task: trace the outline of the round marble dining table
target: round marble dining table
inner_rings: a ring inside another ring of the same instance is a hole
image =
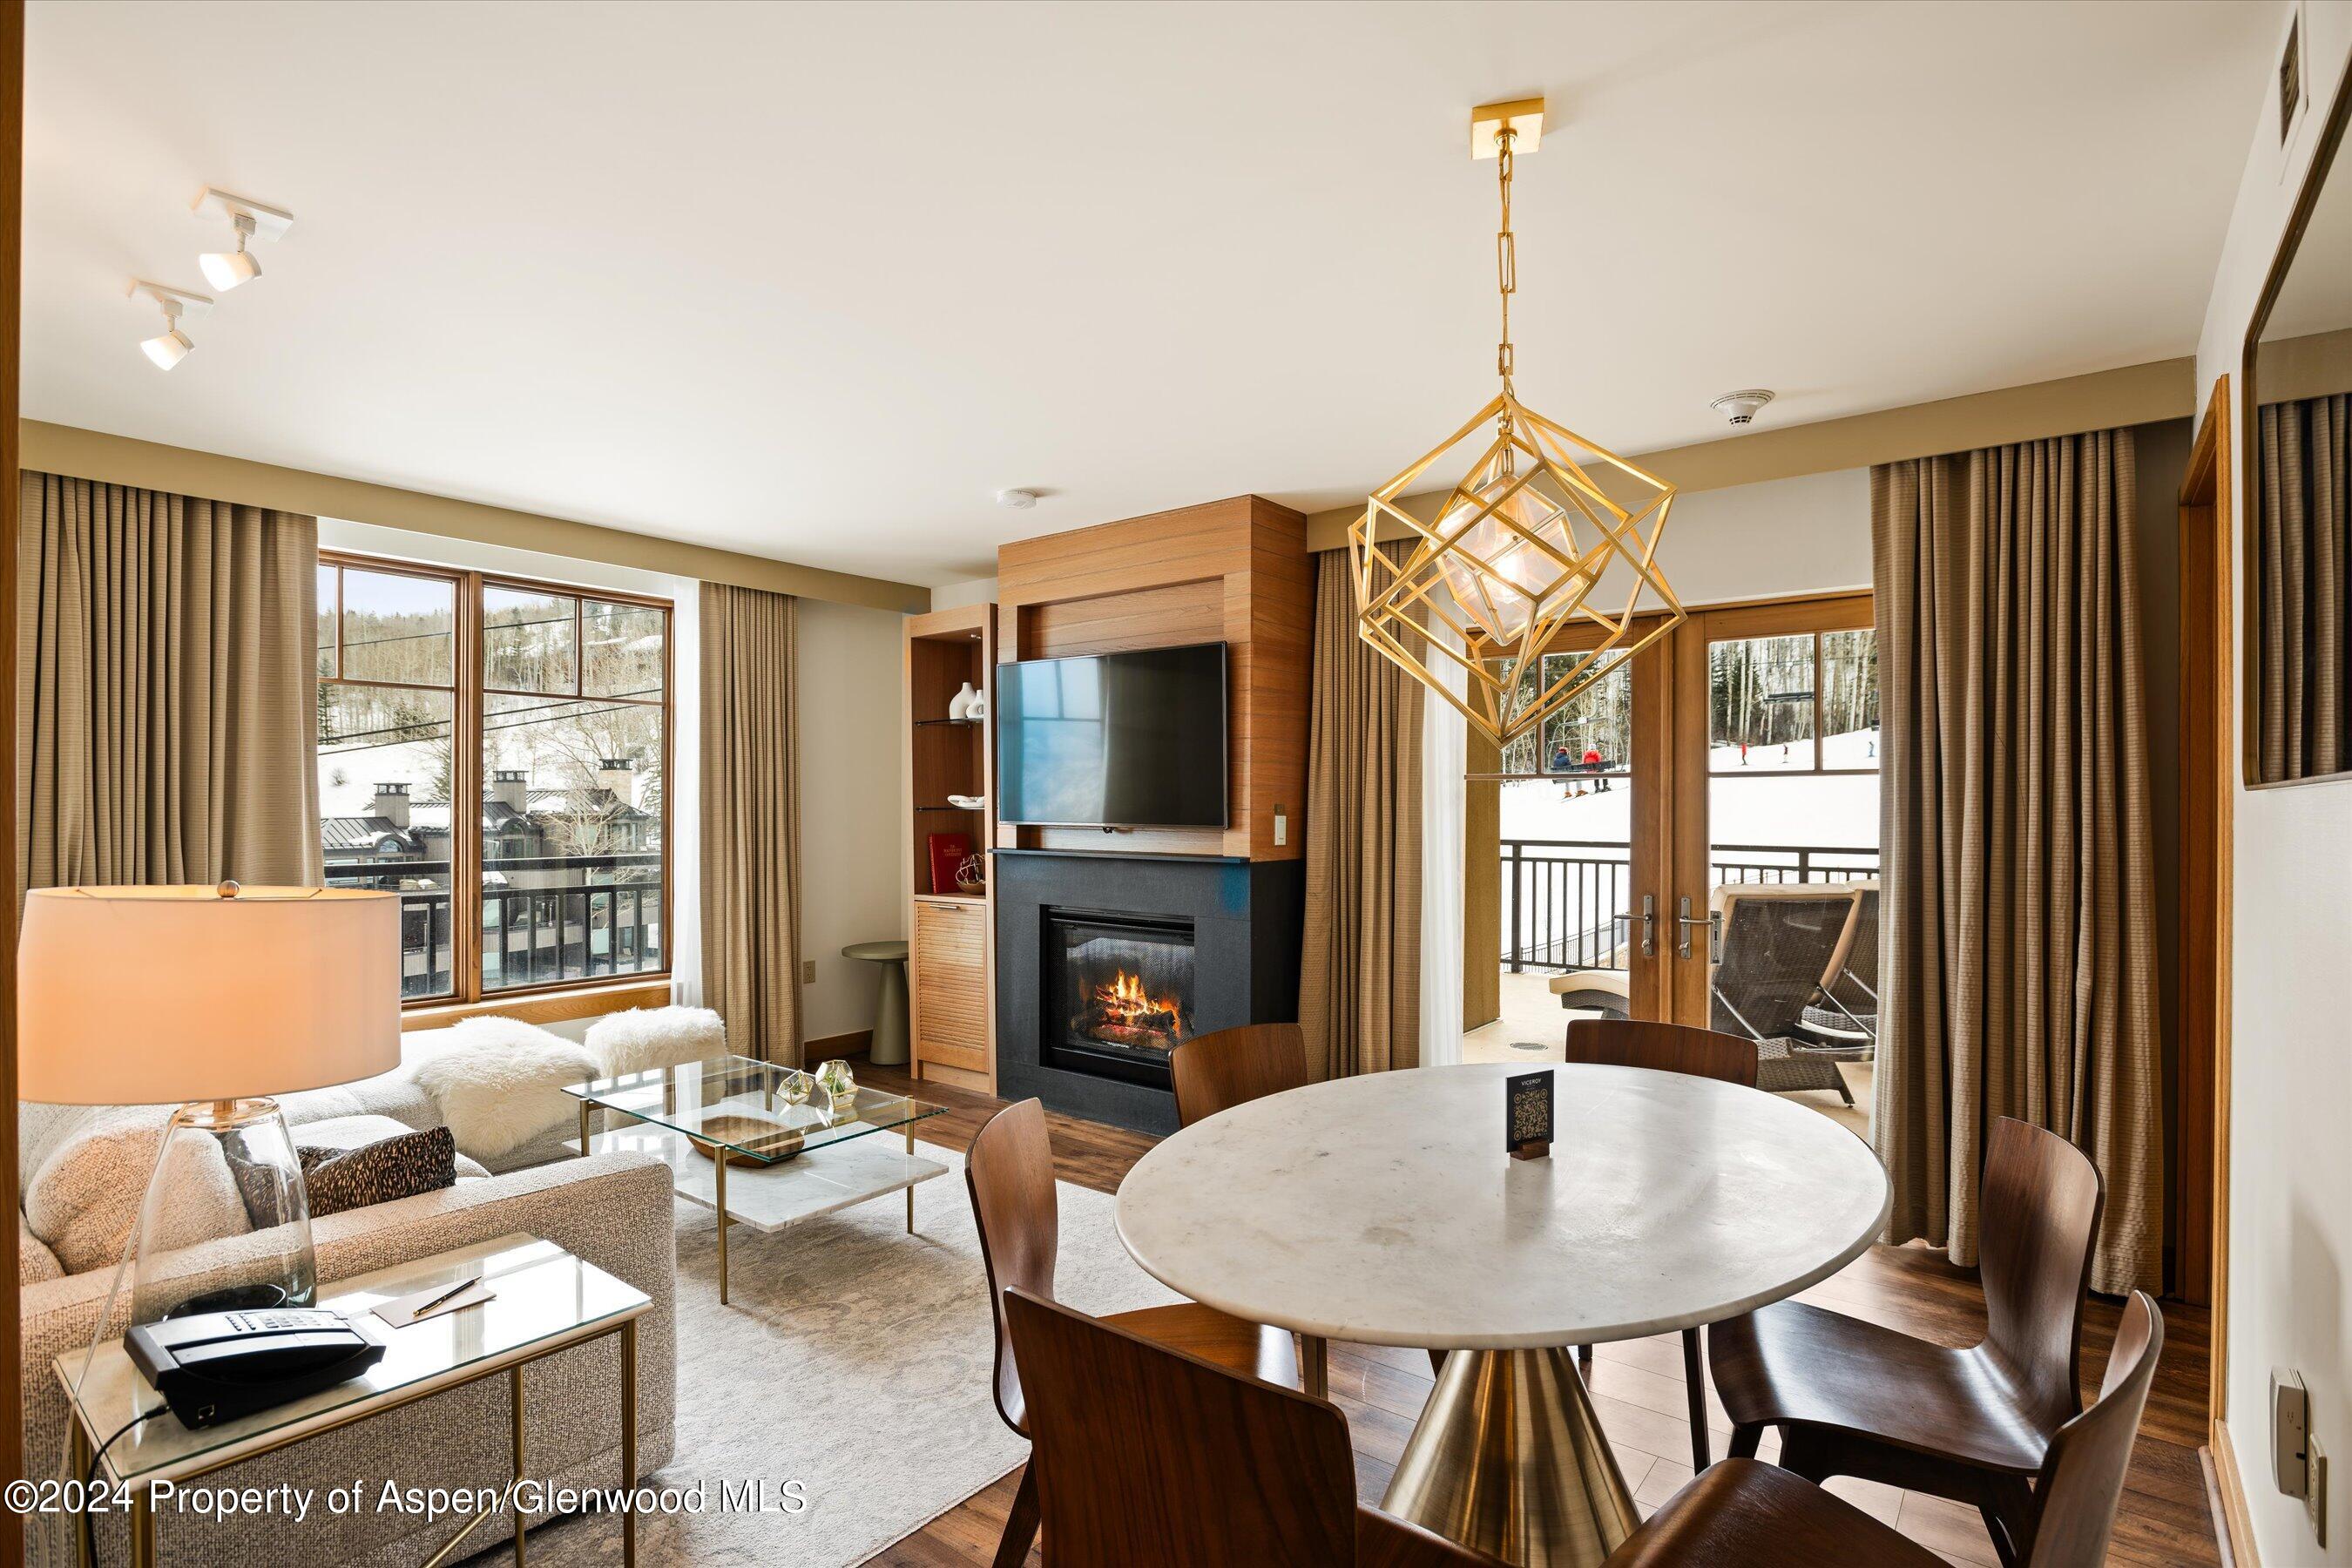
[[[1554,1065],[1555,1124],[1548,1157],[1515,1161],[1506,1151],[1504,1079],[1541,1068],[1484,1063],[1372,1074],[1307,1086],[1237,1106],[1168,1137],[1136,1163],[1119,1188],[1115,1219],[1123,1244],[1145,1271],[1192,1300],[1300,1334],[1309,1394],[1326,1393],[1328,1339],[1461,1352],[1448,1355],[1383,1502],[1390,1511],[1517,1563],[1598,1563],[1639,1520],[1567,1347],[1653,1335],[1725,1319],[1805,1289],[1859,1256],[1883,1226],[1892,1191],[1871,1149],[1838,1122],[1788,1099],[1711,1079],[1635,1068]]]

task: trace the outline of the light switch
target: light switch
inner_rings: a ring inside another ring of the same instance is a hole
[[[802,984],[814,984],[816,980],[816,965],[814,960],[803,960],[802,966]]]
[[[1286,844],[1287,827],[1286,813],[1281,805],[1276,805],[1273,813],[1273,842],[1276,847],[1282,847]]]

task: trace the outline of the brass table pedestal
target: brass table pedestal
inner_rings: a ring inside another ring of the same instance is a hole
[[[1638,1527],[1641,1519],[1568,1348],[1451,1352],[1381,1502],[1384,1510],[1507,1562],[1534,1568],[1593,1568]]]

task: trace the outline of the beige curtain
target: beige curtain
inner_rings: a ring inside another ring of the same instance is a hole
[[[1884,729],[1882,828],[1886,943],[1874,1133],[1895,1189],[1887,1241],[1925,1237],[1971,1267],[1979,1248],[1978,1192],[1985,1142],[1993,1118],[2011,1115],[2057,1131],[2081,1146],[2103,1173],[2106,1202],[2091,1283],[2101,1291],[2158,1288],[2161,1227],[2161,1132],[2148,784],[2134,533],[2135,453],[2131,431],[2114,430],[1873,468],[1872,490]]]
[[[2263,407],[2259,414],[2261,499],[2256,571],[2261,621],[2254,655],[2260,660],[2260,759],[2264,781],[2290,780],[2352,770],[2352,395],[2337,394]]]
[[[791,596],[705,582],[700,590],[701,930],[704,1001],[725,1020],[730,1050],[760,1059],[801,1066],[797,852],[799,829],[795,682],[795,602]]]
[[[316,519],[30,471],[21,475],[17,594],[17,887],[217,882],[315,885],[322,879],[316,770]]]
[[[1419,1066],[1423,687],[1360,640],[1347,551],[1318,554],[1312,655],[1304,926],[1299,1014],[1312,1070],[1318,1079]]]

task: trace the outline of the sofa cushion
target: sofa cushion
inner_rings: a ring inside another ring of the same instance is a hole
[[[122,1256],[138,1217],[170,1108],[110,1108],[54,1143],[23,1196],[26,1221],[69,1275],[112,1265]],[[245,1204],[218,1143],[207,1136],[184,1136],[175,1141],[172,1169],[156,1184],[160,1200],[150,1250],[173,1249],[249,1230]]]
[[[299,1147],[312,1216],[317,1217],[453,1187],[457,1180],[454,1140],[446,1127],[405,1131],[349,1150],[305,1144]]]
[[[353,1115],[305,1123],[292,1129],[295,1142],[302,1152],[315,1149],[335,1152],[350,1152],[418,1131],[434,1130],[414,1128],[392,1117],[378,1115]],[[460,1179],[480,1179],[490,1173],[481,1163],[459,1152],[454,1155],[454,1174]]]
[[[674,1005],[645,1009],[630,1009],[599,1017],[587,1029],[584,1041],[587,1049],[600,1063],[606,1077],[692,1063],[726,1054],[726,1034],[720,1016],[709,1008]]]
[[[17,1213],[19,1287],[64,1277],[64,1269],[54,1254],[31,1230],[21,1210]]]
[[[443,1032],[446,1042],[414,1065],[414,1079],[435,1100],[459,1149],[478,1160],[489,1161],[577,1118],[577,1101],[561,1092],[562,1087],[603,1077],[598,1062],[583,1046],[519,1021],[492,1016],[467,1019]]]

